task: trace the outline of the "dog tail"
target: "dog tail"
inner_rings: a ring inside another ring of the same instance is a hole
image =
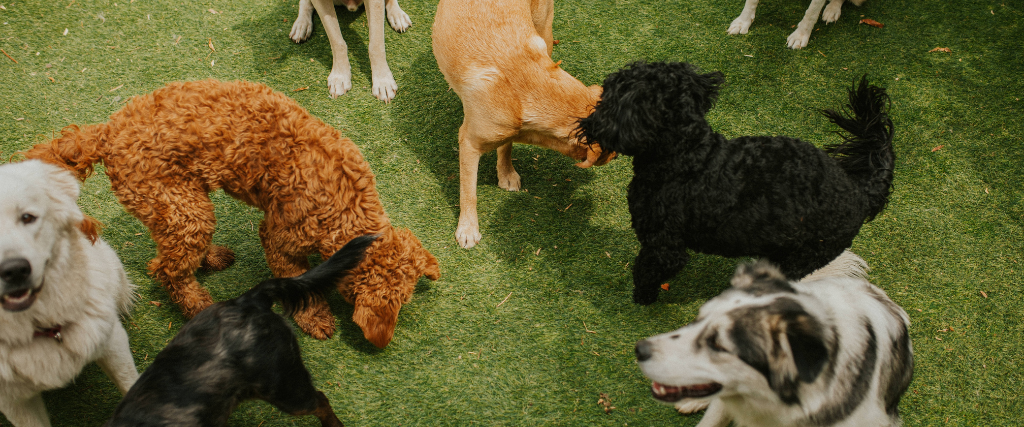
[[[849,104],[844,107],[843,111],[827,110],[821,111],[829,120],[839,126],[846,133],[840,132],[843,142],[825,147],[825,151],[837,161],[839,165],[849,176],[863,184],[870,202],[867,220],[873,219],[887,204],[892,183],[895,158],[892,145],[893,133],[893,125],[888,113],[890,101],[885,89],[869,84],[865,75],[856,86],[849,90]]]
[[[377,239],[378,235],[365,235],[351,240],[327,260],[314,268],[297,277],[289,278],[276,278],[263,281],[235,300],[240,305],[254,304],[269,309],[274,301],[281,301],[286,315],[291,315],[309,305],[313,296],[322,296],[332,287],[347,273],[353,269],[361,262],[368,247]]]
[[[38,144],[24,153],[27,159],[37,159],[63,167],[73,173],[79,180],[83,181],[93,173],[93,164],[102,159],[102,154],[99,148],[106,139],[107,124],[99,124],[80,127],[76,125],[70,125],[61,130],[61,136],[47,143]]]
[[[868,274],[870,268],[865,260],[850,250],[847,249],[836,258],[828,264],[818,269],[801,279],[800,282],[809,282],[824,279],[830,277],[844,277],[857,278],[867,280]]]

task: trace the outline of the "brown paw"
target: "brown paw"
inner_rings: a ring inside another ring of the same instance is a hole
[[[178,305],[185,316],[190,319],[206,308],[213,304],[213,300],[209,293],[205,289],[201,288],[197,282],[193,282],[188,285],[169,290],[172,301]]]
[[[335,318],[329,309],[329,307],[323,299],[318,299],[315,303],[303,310],[295,313],[293,317],[296,323],[302,331],[319,340],[325,340],[331,337],[335,330]]]
[[[235,255],[233,251],[227,247],[215,245],[211,245],[206,256],[202,261],[201,268],[210,271],[220,271],[232,265],[235,260]]]

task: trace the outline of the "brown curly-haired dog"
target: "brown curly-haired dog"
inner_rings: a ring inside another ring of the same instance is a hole
[[[66,127],[57,139],[30,149],[25,156],[65,166],[83,180],[92,173],[94,162],[103,161],[115,194],[128,211],[148,227],[159,251],[148,267],[189,319],[212,303],[211,295],[199,285],[193,273],[200,266],[219,271],[235,261],[232,250],[211,244],[215,224],[214,209],[207,193],[218,189],[265,212],[259,233],[270,269],[278,277],[295,277],[309,269],[307,255],[318,252],[325,260],[355,236],[380,233],[363,262],[337,287],[344,298],[355,306],[353,318],[369,341],[381,349],[391,341],[401,305],[410,301],[416,283],[422,274],[435,281],[441,275],[437,261],[409,230],[392,226],[377,196],[374,175],[355,144],[335,129],[316,118],[286,96],[258,83],[207,81],[173,83],[146,95],[135,98],[103,124]],[[323,299],[293,316],[300,329],[321,340],[334,333],[334,318]]]

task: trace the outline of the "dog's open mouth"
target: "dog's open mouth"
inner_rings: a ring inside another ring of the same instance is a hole
[[[4,294],[0,299],[0,306],[7,311],[16,312],[24,310],[30,307],[35,301],[39,291],[43,288],[41,287],[34,289],[21,289]]]
[[[657,382],[652,382],[652,394],[655,399],[667,402],[676,402],[685,398],[698,398],[713,395],[722,389],[722,384],[711,382],[713,383],[685,386],[669,386],[661,384]]]

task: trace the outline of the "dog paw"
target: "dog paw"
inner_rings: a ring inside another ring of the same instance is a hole
[[[685,399],[678,402],[674,405],[678,412],[682,414],[690,414],[706,409],[709,405],[710,402],[707,400],[693,399]]]
[[[338,72],[332,70],[328,77],[328,84],[330,97],[333,98],[343,95],[352,88],[351,77],[350,73]]]
[[[210,271],[220,271],[232,265],[235,260],[235,254],[231,249],[223,246],[211,245],[206,256],[202,261],[201,268]]]
[[[832,1],[825,8],[822,14],[822,20],[826,23],[832,23],[837,21],[840,16],[841,12],[841,8],[842,2],[836,1]]]
[[[801,49],[807,46],[810,34],[810,30],[805,30],[799,28],[789,36],[787,40],[787,46],[792,49]]]
[[[391,101],[394,98],[397,91],[397,84],[394,79],[390,74],[387,77],[373,78],[372,94],[378,99],[387,103]]]
[[[752,20],[741,16],[732,21],[727,33],[731,35],[743,34],[747,34],[750,26],[752,24]]]
[[[521,187],[521,179],[519,174],[513,169],[511,172],[502,176],[502,174],[499,174],[499,179],[498,184],[500,188],[510,191],[519,191]]]
[[[387,16],[389,23],[394,30],[400,33],[405,32],[411,25],[411,19],[402,9],[388,9]]]
[[[310,17],[303,17],[301,16],[296,19],[288,36],[296,43],[300,43],[306,40],[311,35],[313,26]]]
[[[456,240],[462,248],[468,249],[473,247],[480,241],[482,237],[477,224],[473,223],[465,223],[461,220],[456,232]]]

